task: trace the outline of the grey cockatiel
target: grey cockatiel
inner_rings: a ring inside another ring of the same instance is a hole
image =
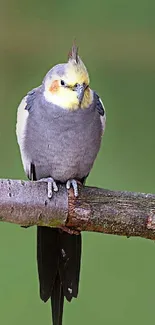
[[[52,190],[57,191],[59,183],[66,183],[67,190],[73,186],[75,196],[78,196],[77,180],[83,183],[91,169],[100,147],[101,139],[105,126],[105,114],[104,107],[99,97],[94,91],[89,88],[89,78],[87,70],[79,56],[76,46],[74,45],[69,56],[69,61],[65,64],[59,64],[55,66],[48,72],[43,81],[41,86],[30,91],[24,98],[18,108],[17,129],[17,136],[25,172],[30,180],[39,180],[47,177],[48,185],[48,197],[52,200]],[[69,301],[78,294],[81,252],[81,235],[72,235],[55,228],[37,227],[37,253],[38,269],[40,285],[40,298],[46,302],[50,297],[52,304],[53,325],[62,325],[62,319],[64,296]]]

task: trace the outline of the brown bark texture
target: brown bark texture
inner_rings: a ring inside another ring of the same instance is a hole
[[[25,226],[31,226],[36,225],[54,227],[60,228],[70,232],[77,233],[80,231],[91,231],[124,236],[137,236],[150,239],[155,240],[155,194],[146,194],[142,193],[114,191],[92,187],[79,187],[79,196],[75,199],[72,189],[67,192],[66,187],[60,184],[58,193],[53,193],[52,199],[48,199],[47,194],[47,182],[35,182],[16,180],[10,180],[0,179],[0,221],[13,223]]]

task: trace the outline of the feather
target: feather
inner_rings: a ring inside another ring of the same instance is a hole
[[[79,63],[78,48],[76,45],[75,41],[74,40],[71,50],[69,51],[68,58],[69,60],[73,60],[76,61],[74,62],[78,64]]]
[[[63,308],[64,296],[69,302],[73,297],[77,297],[78,291],[80,269],[81,253],[81,235],[71,235],[60,230],[55,228],[41,227],[37,227],[37,252],[38,270],[40,286],[40,297],[45,303],[51,296],[52,313],[53,325],[62,325],[62,320]]]

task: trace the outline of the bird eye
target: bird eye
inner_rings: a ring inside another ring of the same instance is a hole
[[[61,85],[64,86],[65,84],[64,80],[61,80]]]
[[[77,88],[78,84],[77,82],[74,86],[74,88]]]

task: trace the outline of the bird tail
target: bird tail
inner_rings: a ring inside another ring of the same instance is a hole
[[[38,270],[40,286],[40,295],[41,299],[45,302],[51,297],[53,325],[62,325],[63,305],[65,296],[68,301],[71,301],[73,297],[77,297],[78,293],[79,279],[80,272],[81,250],[81,235],[71,235],[65,232],[55,228],[41,227],[37,227],[37,252]]]
[[[51,296],[51,301],[52,313],[53,325],[61,325],[62,323],[63,310],[64,298],[63,290],[62,285],[60,280],[60,276],[57,274],[53,288]]]

